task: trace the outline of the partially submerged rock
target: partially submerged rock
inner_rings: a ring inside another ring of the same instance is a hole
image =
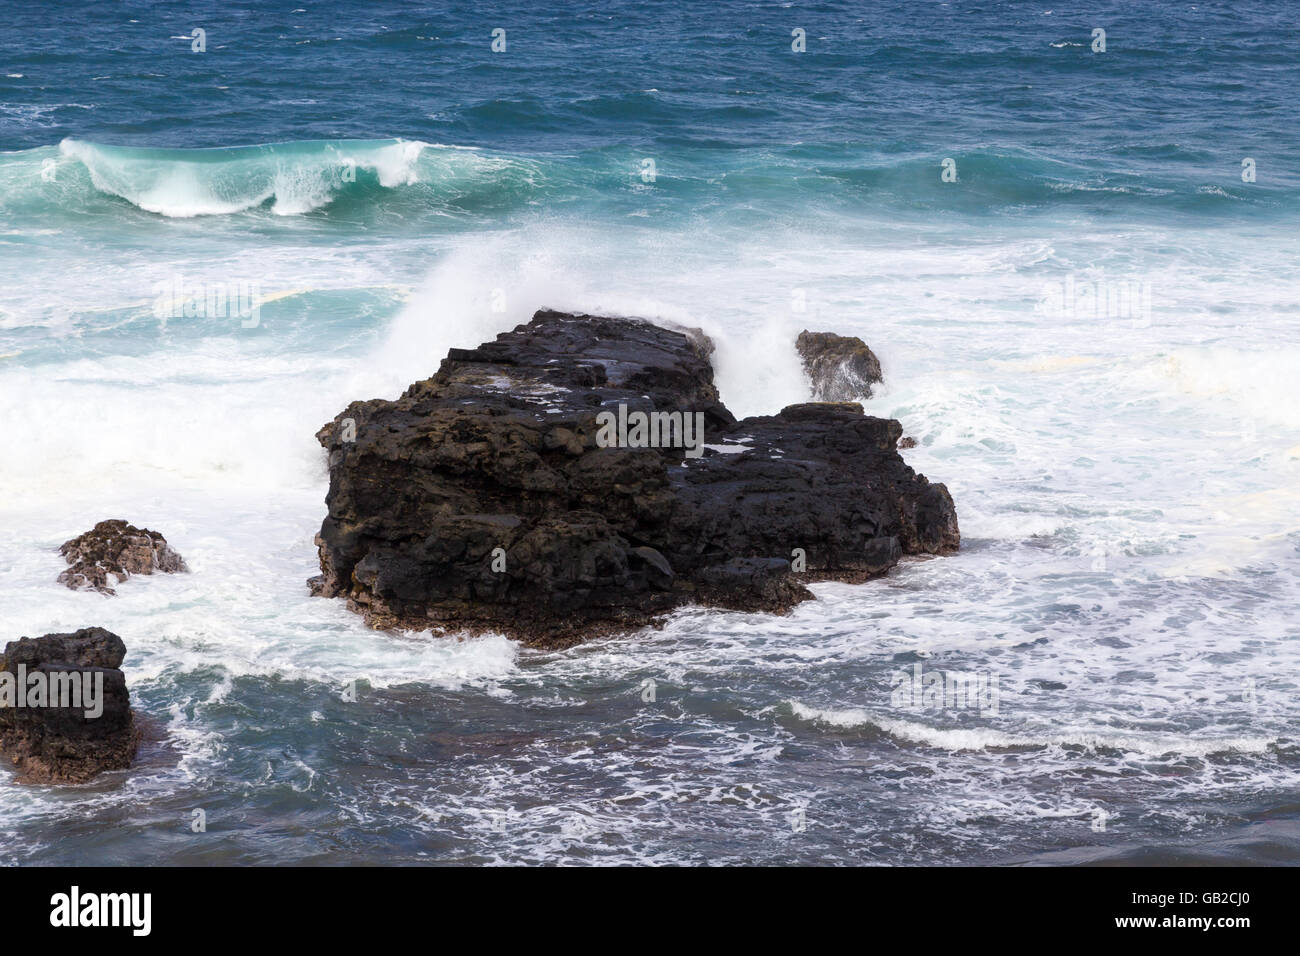
[[[399,399],[354,402],[316,435],[329,454],[328,514],[317,537],[322,574],[310,582],[317,595],[342,596],[374,626],[501,631],[539,646],[565,645],[595,634],[645,625],[684,603],[780,613],[811,596],[802,582],[829,579],[859,581],[883,573],[904,555],[949,553],[960,544],[955,510],[947,489],[910,470],[895,450],[902,428],[896,421],[865,417],[859,404],[804,404],[738,422],[720,401],[708,357],[713,345],[695,329],[686,334],[643,321],[540,311],[533,320],[475,349],[452,349],[434,377],[411,385]]]
[[[129,768],[140,740],[121,666],[126,650],[120,637],[98,627],[9,642],[0,658],[0,749],[17,772],[20,783],[84,783],[103,771]]]
[[[869,399],[872,395],[871,385],[882,382],[881,366],[876,356],[860,338],[829,333],[804,331],[797,337],[796,348],[802,359],[804,371],[810,379],[814,400],[825,402],[843,402]]]
[[[59,575],[57,581],[74,590],[92,589],[110,595],[116,593],[108,580],[111,574],[118,584],[133,574],[176,573],[188,571],[182,557],[171,548],[161,534],[147,529],[136,528],[120,518],[98,522],[92,530],[64,543],[59,550],[71,567]]]

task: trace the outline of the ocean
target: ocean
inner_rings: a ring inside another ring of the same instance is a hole
[[[1287,6],[1267,3],[844,2],[555,5],[367,2],[46,4],[15,0],[0,19],[0,642],[100,625],[122,636],[133,703],[149,734],[134,768],[76,788],[0,784],[0,862],[51,864],[1010,864],[1300,863],[1300,243],[1300,41]],[[499,635],[462,639],[370,630],[339,601],[309,597],[328,472],[314,432],[355,398],[391,397],[436,370],[448,347],[473,347],[544,307],[688,323],[710,333],[721,397],[737,415],[766,414],[809,397],[792,343],[802,328],[861,336],[881,358],[885,377],[865,411],[903,423],[908,464],[951,489],[964,535],[959,554],[905,563],[865,585],[824,583],[787,617],[691,609],[662,627],[559,651],[527,650]],[[110,598],[57,586],[62,541],[117,517],[164,533],[193,573],[131,578]],[[898,692],[927,675],[975,675],[995,695],[958,702]]]

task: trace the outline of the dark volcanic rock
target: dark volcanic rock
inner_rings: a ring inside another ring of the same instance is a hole
[[[399,399],[354,402],[317,435],[329,454],[328,514],[317,537],[322,574],[310,582],[315,594],[343,597],[374,626],[501,631],[539,645],[557,645],[649,623],[676,606],[693,603],[747,610],[782,611],[811,596],[801,582],[825,579],[859,581],[883,573],[905,554],[950,552],[960,544],[956,516],[948,490],[911,471],[896,452],[899,423],[865,416],[858,404],[806,404],[738,422],[720,402],[707,356],[713,345],[697,330],[688,334],[639,321],[541,311],[529,322],[475,349],[452,349],[435,377],[411,385]],[[617,414],[620,404],[629,412],[698,412],[707,447],[604,447],[598,413]],[[791,571],[796,548],[802,550],[803,573]]]
[[[126,769],[135,755],[139,738],[121,665],[126,652],[121,638],[102,628],[86,628],[70,634],[52,634],[8,643],[0,660],[0,747],[17,771],[21,782],[46,783],[83,783],[104,770]],[[76,706],[54,707],[48,703],[69,703],[76,699],[54,700],[52,690],[38,706],[31,687],[32,675],[41,675],[35,682],[52,687],[74,673],[79,675],[83,694]],[[27,679],[24,706],[20,706],[16,690],[24,674]],[[97,708],[87,693],[92,686],[102,688],[102,698],[96,691]]]
[[[181,556],[171,548],[161,534],[145,529],[137,528],[120,519],[100,521],[92,530],[66,542],[59,549],[71,567],[60,574],[57,580],[73,590],[93,589],[109,595],[116,593],[108,580],[110,573],[119,584],[133,574],[176,573],[188,570]]]
[[[871,398],[872,394],[871,385],[882,381],[881,367],[877,357],[860,338],[843,336],[833,333],[816,333],[805,330],[796,339],[796,348],[802,359],[804,370],[811,382],[814,400],[825,402],[852,401]]]

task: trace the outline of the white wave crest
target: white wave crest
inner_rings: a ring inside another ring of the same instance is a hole
[[[1080,747],[1091,750],[1120,750],[1156,757],[1168,754],[1199,757],[1220,753],[1262,753],[1278,742],[1276,738],[1258,737],[1227,737],[1202,739],[1173,735],[1138,736],[1092,731],[1067,731],[1042,737],[1016,735],[986,728],[937,728],[916,722],[880,716],[860,708],[815,708],[790,700],[791,711],[800,719],[842,728],[872,727],[898,739],[941,750],[962,751],[1014,748]]]
[[[229,214],[253,208],[273,199],[272,212],[281,215],[300,215],[328,204],[362,170],[371,170],[382,187],[392,188],[417,182],[417,160],[428,144],[416,141],[291,143],[217,149],[160,150],[113,147],[68,139],[59,144],[62,155],[82,162],[97,190],[125,199],[142,210],[173,218]]]

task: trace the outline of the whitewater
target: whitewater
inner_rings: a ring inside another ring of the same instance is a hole
[[[1231,37],[1217,9],[1174,23],[1171,40],[1143,39],[1135,14],[1108,11],[1153,61],[1103,76],[1070,41],[1088,25],[1035,9],[1008,23],[914,24],[899,9],[847,35],[872,48],[870,64],[837,49],[811,65],[788,66],[788,24],[760,57],[735,5],[666,25],[630,7],[619,15],[658,61],[627,50],[550,77],[533,51],[503,80],[485,54],[431,56],[436,29],[385,4],[341,28],[323,11],[279,15],[246,43],[320,69],[266,74],[274,92],[162,52],[155,67],[208,106],[182,127],[166,79],[122,81],[121,53],[100,49],[59,79],[34,53],[0,82],[0,490],[2,641],[97,625],[123,636],[127,681],[149,734],[136,767],[77,788],[0,785],[0,861],[52,863],[816,863],[1295,862],[1300,859],[1300,275],[1297,260],[1293,49]],[[792,343],[802,328],[861,336],[880,357],[885,376],[865,412],[903,423],[909,465],[951,489],[963,531],[958,555],[908,562],[861,586],[824,583],[786,618],[688,609],[657,629],[559,651],[531,651],[495,635],[461,639],[369,630],[339,602],[309,597],[328,475],[315,432],[353,399],[394,398],[457,347],[473,347],[546,307],[697,325],[714,338],[718,390],[738,417],[809,399]],[[62,541],[116,516],[163,532],[193,573],[131,579],[111,599],[56,586]],[[893,679],[915,667],[998,676],[998,713],[891,707]],[[257,324],[226,314],[157,315],[156,288],[177,282],[257,286]],[[1102,292],[1141,282],[1149,314],[1052,304],[1064,282]],[[1102,87],[1110,107],[1058,127],[1028,122],[1040,94],[1079,106]],[[333,36],[356,47],[351,100],[325,68]],[[1143,70],[1219,84],[1211,91],[1154,84]],[[1227,64],[1256,64],[1254,92],[1232,86]],[[595,19],[576,27],[584,44],[613,42]],[[206,840],[187,828],[194,808],[207,811]],[[1259,159],[1259,180],[1241,179],[1246,155]],[[280,54],[279,31],[310,42]],[[537,32],[555,24],[520,10]]]

